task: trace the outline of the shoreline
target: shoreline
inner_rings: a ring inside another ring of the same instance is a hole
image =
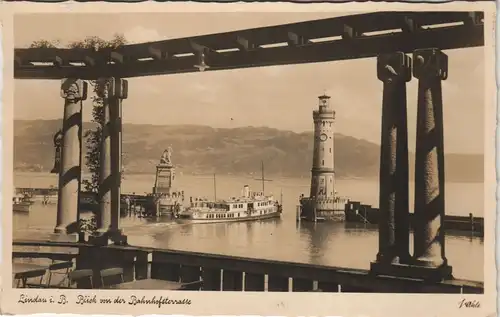
[[[50,176],[56,177],[56,175],[49,172],[42,172],[26,171],[14,170],[14,179],[17,175],[22,176],[45,177]],[[335,180],[346,181],[359,181],[378,182],[378,177],[356,177],[358,176],[347,177],[337,176]],[[310,175],[306,176],[287,176],[268,174],[265,178],[274,178],[277,180],[285,180],[289,179],[296,180],[302,179],[310,181]],[[178,173],[179,177],[213,178],[214,173]],[[216,177],[225,178],[241,178],[256,177],[256,175],[248,174],[224,174],[216,174]],[[127,173],[125,172],[123,177],[125,181],[129,177],[150,177],[154,178],[155,176],[154,172],[148,173]],[[484,184],[484,180],[450,180],[445,183],[462,184]],[[82,173],[82,179],[90,178],[91,174],[89,173]],[[414,183],[414,179],[410,179],[410,183]]]

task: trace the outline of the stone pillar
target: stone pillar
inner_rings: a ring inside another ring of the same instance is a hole
[[[128,90],[128,81],[123,79],[112,78],[109,93],[110,114],[111,132],[111,173],[112,177],[111,204],[111,228],[122,238],[120,226],[121,192],[122,168],[122,100],[127,98]],[[119,242],[115,238],[115,243]]]
[[[121,100],[127,97],[127,84],[126,80],[111,78],[99,79],[98,85],[100,85],[98,94],[103,98],[103,120],[100,155],[99,190],[99,215],[97,221],[97,236],[92,239],[94,243],[101,244],[107,244],[112,243],[121,244],[126,242],[126,238],[122,234],[119,226],[120,212],[121,158]]]
[[[61,97],[65,99],[64,106],[64,110],[61,147],[62,147],[59,175],[58,194],[57,217],[54,239],[60,240],[77,241],[78,237],[79,203],[79,198],[81,182],[81,156],[82,142],[81,138],[82,122],[82,101],[86,99],[87,95],[87,83],[81,80],[72,78],[67,78],[62,80],[61,85]]]
[[[414,51],[413,74],[419,80],[418,89],[417,123],[415,169],[415,196],[414,219],[414,255],[415,265],[432,269],[432,279],[451,278],[451,267],[448,266],[444,248],[445,234],[444,230],[445,200],[443,119],[443,106],[441,81],[446,79],[448,74],[448,60],[446,55],[437,49],[424,49]]]
[[[102,131],[100,143],[99,172],[99,182],[98,195],[99,211],[97,219],[97,232],[98,236],[105,236],[111,228],[111,188],[112,184],[111,179],[111,120],[110,113],[109,90],[109,79],[103,79],[98,79],[98,86],[97,96],[103,99],[102,110]]]
[[[411,81],[411,58],[402,52],[395,53],[379,56],[377,62],[377,76],[383,83],[383,91],[381,137],[379,192],[380,215],[379,220],[379,250],[376,260],[379,266],[398,263],[408,263],[410,259],[409,250],[409,187],[407,113],[406,82]]]

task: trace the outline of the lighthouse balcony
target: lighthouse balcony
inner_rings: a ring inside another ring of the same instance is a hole
[[[330,109],[324,108],[320,110],[314,110],[313,113],[313,119],[321,118],[330,119],[335,115],[335,111]]]
[[[324,167],[313,167],[311,170],[312,173],[335,173],[334,168]]]

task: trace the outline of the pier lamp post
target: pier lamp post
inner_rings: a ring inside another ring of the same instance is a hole
[[[51,173],[55,174],[59,174],[61,163],[60,165],[61,157],[62,143],[62,139],[63,133],[62,135],[62,131],[60,128],[55,134],[53,139],[55,151],[54,162],[54,166],[52,170],[51,169]]]

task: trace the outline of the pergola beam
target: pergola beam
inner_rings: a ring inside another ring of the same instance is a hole
[[[347,44],[342,40],[303,44],[305,45],[264,48],[245,51],[233,51],[207,55],[206,62],[210,67],[209,71],[253,67],[320,62],[373,57],[383,53],[398,51],[409,53],[416,49],[432,47],[443,50],[480,46],[484,46],[484,29],[482,24],[465,24],[458,26],[422,29],[418,32],[411,33],[403,32],[351,38]],[[16,65],[14,71],[14,77],[20,79],[58,79],[68,77],[76,77],[84,79],[94,79],[98,77],[115,77],[124,78],[178,73],[195,72],[199,70],[194,66],[199,62],[196,54],[191,56],[177,57],[169,60],[161,59],[153,59],[141,61],[134,61],[128,60],[121,64],[106,64],[95,66],[64,66],[56,67],[52,66]]]

